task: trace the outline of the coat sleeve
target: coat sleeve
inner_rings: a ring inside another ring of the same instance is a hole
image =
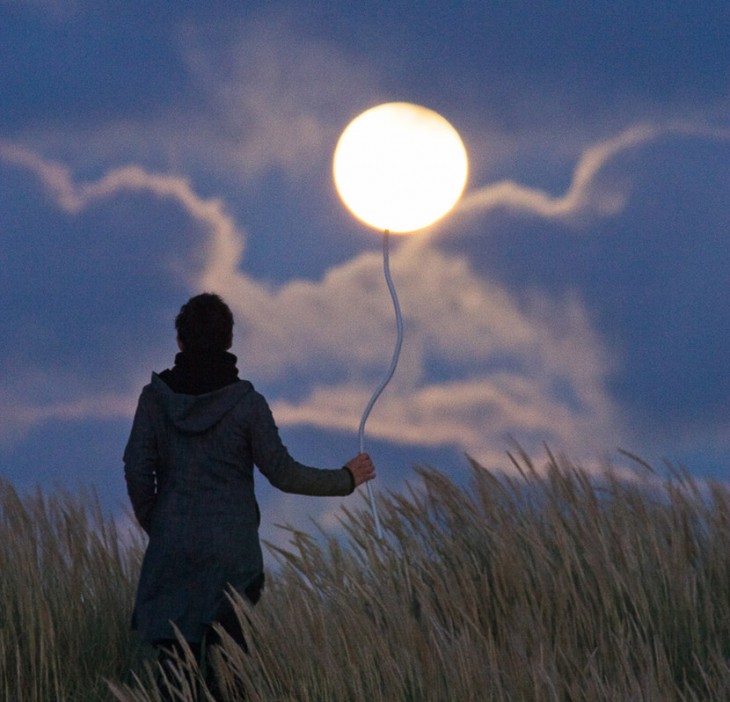
[[[251,443],[254,463],[273,486],[285,492],[317,496],[342,496],[351,494],[354,489],[354,482],[349,469],[325,469],[306,466],[294,460],[282,442],[271,411],[264,397],[258,393],[254,393],[253,420],[251,424]]]
[[[141,527],[149,533],[152,515],[155,506],[157,493],[157,480],[159,472],[160,460],[156,437],[150,415],[148,399],[143,391],[138,403],[129,439],[124,452],[124,472],[127,490],[135,515]]]

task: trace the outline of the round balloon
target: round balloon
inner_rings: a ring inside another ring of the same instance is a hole
[[[335,149],[333,166],[335,183],[340,196],[348,208],[358,219],[375,228],[396,233],[409,233],[429,226],[449,212],[460,198],[466,184],[468,171],[467,153],[459,134],[447,120],[432,110],[412,103],[394,102],[373,107],[356,117],[344,130]]]

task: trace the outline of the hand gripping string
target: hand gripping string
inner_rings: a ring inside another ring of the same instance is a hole
[[[389,230],[383,230],[383,252],[384,274],[393,303],[396,321],[397,338],[390,366],[385,376],[373,394],[363,413],[359,427],[359,443],[360,453],[364,453],[364,432],[367,419],[375,403],[393,376],[397,365],[403,338],[403,321],[396,291],[391,277],[389,265]],[[375,501],[374,494],[370,480],[367,485],[369,499],[377,536],[382,539],[383,535]]]

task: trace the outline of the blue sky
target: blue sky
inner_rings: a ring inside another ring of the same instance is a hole
[[[504,3],[379,2],[353,3],[0,0],[0,243],[4,313],[0,318],[0,472],[20,487],[95,484],[106,508],[121,513],[126,503],[120,460],[138,393],[153,371],[171,366],[175,350],[173,318],[186,298],[206,289],[222,293],[236,315],[234,348],[241,372],[268,396],[286,443],[300,461],[335,467],[357,451],[357,428],[362,410],[389,363],[394,340],[393,314],[382,274],[381,237],[352,218],[337,198],[331,175],[332,154],[341,130],[360,112],[381,102],[409,101],[437,110],[459,130],[470,156],[470,181],[456,211],[427,231],[391,242],[391,267],[404,314],[405,340],[398,371],[367,421],[367,446],[379,467],[378,489],[398,489],[420,462],[463,476],[468,454],[490,466],[506,468],[511,436],[539,457],[543,443],[589,464],[626,448],[653,462],[683,463],[698,476],[726,479],[730,456],[730,41],[730,8],[726,2]],[[274,522],[330,521],[334,501],[282,496],[262,485],[266,535],[276,540]]]

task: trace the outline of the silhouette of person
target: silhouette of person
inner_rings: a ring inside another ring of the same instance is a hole
[[[156,374],[142,390],[124,454],[124,470],[128,493],[137,520],[149,537],[143,561],[131,623],[142,639],[158,647],[161,663],[180,650],[173,623],[198,658],[206,646],[217,643],[212,627],[217,621],[243,648],[247,645],[226,593],[230,586],[256,604],[264,583],[263,561],[258,531],[261,516],[254,492],[254,464],[272,485],[285,492],[308,495],[345,496],[376,475],[369,455],[358,454],[339,469],[321,469],[295,462],[282,442],[266,399],[246,380],[238,378],[237,357],[230,353],[234,319],[228,305],[216,294],[206,293],[191,298],[181,309],[175,321],[179,351],[172,368]]]

